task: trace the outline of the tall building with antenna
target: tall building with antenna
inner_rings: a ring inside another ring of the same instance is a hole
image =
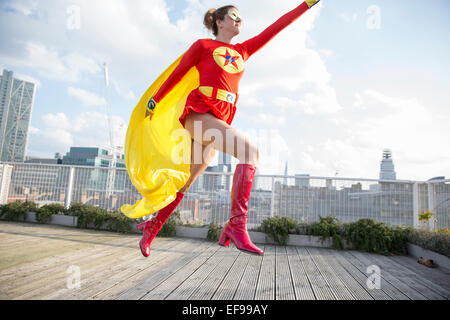
[[[284,177],[285,175],[283,182],[284,185],[287,185],[288,167],[288,163],[287,160],[285,164]]]
[[[392,157],[392,151],[389,149],[384,149],[381,163],[380,168],[380,172],[379,179],[382,180],[396,180],[396,174]]]

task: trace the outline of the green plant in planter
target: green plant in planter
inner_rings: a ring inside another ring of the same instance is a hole
[[[5,218],[6,220],[15,221],[25,221],[27,217],[27,212],[35,212],[37,208],[37,206],[35,203],[27,201],[26,202],[16,201],[15,202],[9,203],[1,206],[1,216]]]
[[[377,222],[372,219],[361,219],[356,222],[348,224],[346,227],[346,237],[352,244],[355,249],[370,252],[378,253],[387,255],[391,253],[398,254],[406,254],[406,247],[407,237],[409,230],[408,228],[400,227],[391,227],[382,222]]]
[[[344,240],[345,232],[344,225],[338,223],[338,219],[332,216],[323,217],[319,215],[319,222],[315,222],[306,227],[308,235],[320,236],[320,239],[322,242],[331,237],[332,239],[333,248],[338,249],[344,249]]]
[[[107,229],[111,231],[113,231],[125,233],[130,232],[132,231],[132,227],[131,225],[134,221],[131,219],[127,217],[120,212],[116,211],[114,211],[109,213],[109,217],[107,220]]]
[[[266,219],[262,221],[261,228],[262,232],[266,233],[271,238],[277,243],[281,245],[286,245],[289,234],[291,230],[296,230],[297,222],[291,218],[285,217],[274,216]]]
[[[59,213],[65,214],[66,210],[64,206],[60,204],[49,204],[41,207],[36,210],[36,220],[40,223],[48,223],[50,220],[52,215],[61,214]]]
[[[219,224],[215,223],[211,223],[209,226],[209,227],[207,235],[207,239],[208,241],[215,242],[219,240],[219,235],[221,228],[221,227]]]
[[[421,247],[435,252],[441,254],[450,258],[450,233],[446,230],[436,232],[421,230],[411,229],[407,236],[409,242],[413,244],[417,245]]]
[[[111,231],[128,232],[132,230],[131,224],[135,221],[128,218],[122,214],[116,211],[112,212],[104,209],[92,206],[79,203],[76,203],[71,205],[67,211],[68,215],[77,216],[77,223],[79,228],[86,228],[93,224],[94,229],[99,229],[104,228]]]

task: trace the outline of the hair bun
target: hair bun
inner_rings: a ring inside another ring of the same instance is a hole
[[[204,24],[207,29],[212,30],[213,30],[214,22],[214,16],[217,9],[213,8],[211,9],[209,9],[205,15],[204,20]]]

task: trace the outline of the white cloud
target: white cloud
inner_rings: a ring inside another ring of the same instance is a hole
[[[335,113],[341,110],[342,108],[337,101],[335,89],[329,86],[322,86],[318,91],[314,92],[308,92],[303,95],[299,100],[295,100],[285,97],[275,97],[273,101],[274,105],[280,109],[286,111],[293,112],[297,114],[301,112],[308,115],[325,114]]]
[[[48,48],[46,44],[31,42],[24,43],[25,56],[23,58],[1,55],[0,58],[10,66],[24,68],[29,68],[36,72],[41,76],[45,78],[61,81],[77,82],[81,80],[82,75],[89,74],[95,74],[101,71],[100,67],[98,65],[92,58],[88,58],[76,53],[72,53],[61,56],[58,50],[53,48]]]
[[[326,133],[336,130],[332,136],[321,138],[310,153],[315,158],[327,164],[330,174],[333,170],[333,166],[346,176],[378,178],[382,150],[389,147],[393,152],[393,157],[398,179],[412,179],[425,180],[434,176],[443,175],[450,170],[450,151],[442,146],[445,141],[450,141],[450,130],[447,124],[448,115],[435,114],[431,108],[415,98],[405,98],[388,96],[375,90],[368,90],[356,93],[353,107],[345,108],[330,120],[336,120],[336,126]]]
[[[79,88],[69,87],[68,90],[68,94],[76,98],[84,104],[82,105],[89,106],[101,106],[106,105],[106,100],[98,95]]]
[[[37,1],[31,0],[27,0],[19,2],[20,1],[12,0],[6,0],[1,4],[1,8],[6,9],[12,10],[26,16],[30,16],[34,14],[36,14],[36,10],[38,6],[38,5]]]
[[[357,12],[351,13],[346,12],[342,12],[337,14],[338,18],[346,23],[352,23],[356,21],[357,21],[358,17],[358,13]]]
[[[46,114],[41,118],[42,128],[33,128],[30,132],[29,154],[33,156],[50,157],[56,152],[64,153],[68,151],[71,146],[78,146],[93,147],[97,146],[106,147],[110,147],[109,130],[109,121],[105,114],[97,112],[84,112],[70,119],[65,113],[52,113]],[[115,115],[111,117],[111,124],[113,131],[114,146],[123,146],[124,144],[127,127],[127,123],[120,117]]]

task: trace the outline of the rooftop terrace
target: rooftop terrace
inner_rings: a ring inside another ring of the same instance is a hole
[[[151,256],[145,259],[141,254],[138,245],[140,235],[105,232],[36,224],[0,221],[0,299],[98,299],[212,300],[325,300],[441,300],[450,298],[450,274],[440,269],[429,269],[408,256],[385,256],[350,250],[342,251],[320,248],[288,246],[260,245],[265,252],[264,257],[243,253],[234,247],[226,248],[214,243],[196,239],[180,238],[157,238],[153,241]],[[368,266],[379,266],[381,279],[379,289],[369,289],[375,285],[366,282],[375,275],[368,272]]]

